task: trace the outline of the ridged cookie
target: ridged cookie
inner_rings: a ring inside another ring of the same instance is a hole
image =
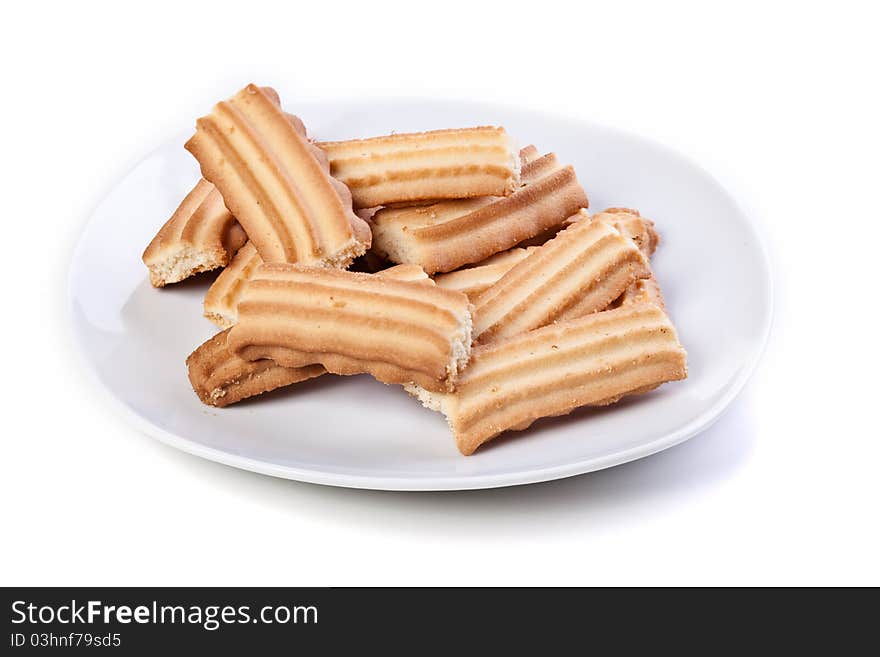
[[[344,185],[330,176],[328,163],[322,151],[308,142],[302,123],[283,113],[274,90],[249,85],[229,100],[218,103],[210,114],[197,120],[197,132],[185,146],[198,160],[204,177],[216,186],[229,209],[242,225],[264,262],[298,262],[320,266],[345,267],[371,244],[368,224],[353,213],[350,194]]]
[[[409,384],[406,388],[430,408],[445,413],[461,454],[470,455],[481,445],[507,430],[523,430],[540,418],[567,414],[581,406],[608,404],[627,394],[643,392],[664,382],[683,379],[687,376],[686,353],[680,344],[675,330],[665,313],[652,304],[639,304],[597,313],[541,328],[474,349],[470,362],[459,380],[456,391],[450,394],[437,394]]]
[[[523,168],[522,187],[506,198],[485,197],[442,202],[427,206],[402,208],[386,208],[373,215],[373,250],[393,262],[419,264],[427,273],[448,272],[481,261],[497,253],[511,248],[531,237],[562,226],[566,219],[581,208],[588,207],[588,200],[571,166],[562,167],[552,153],[531,162]]]
[[[267,359],[252,361],[244,360],[229,350],[226,344],[229,328],[214,336],[197,348],[186,360],[189,378],[193,389],[203,403],[217,407],[224,407],[246,398],[323,375],[326,371],[321,365],[292,368],[282,367]]]
[[[396,203],[435,199],[468,198],[488,195],[507,196],[519,186],[520,162],[515,144],[502,127],[478,127],[476,128],[439,130],[429,132],[400,134],[364,139],[318,143],[319,147],[327,154],[332,175],[346,184],[351,191],[355,207],[363,208]]]
[[[434,280],[439,286],[464,292],[473,302],[478,295],[496,282],[515,265],[539,246],[528,246],[515,248],[501,252],[475,265],[450,272],[435,275]],[[650,257],[654,252],[659,242],[659,237],[652,222],[639,216],[637,211],[629,210],[625,214],[615,214],[610,210],[605,210],[592,218],[610,223],[623,235],[633,240],[646,257]],[[628,288],[630,298],[647,290],[648,278],[644,285],[639,280]],[[566,225],[584,220],[592,220],[585,209],[567,220]],[[658,295],[652,295],[652,300],[663,306],[658,287]],[[542,245],[558,233],[555,233],[540,241]],[[628,292],[624,292],[619,301],[623,300]],[[656,286],[656,281],[651,281],[652,285]]]
[[[575,222],[541,247],[537,247],[525,258],[511,268],[496,282],[474,299],[474,340],[484,343],[525,332],[565,318],[574,318],[605,309],[634,282],[649,275],[649,268],[646,260],[633,241],[622,236],[615,228],[604,222]]]
[[[225,266],[247,240],[247,236],[242,228],[225,206],[222,198],[213,185],[201,178],[170,218],[162,227],[144,251],[142,258],[149,270],[152,286],[159,287],[181,281],[195,274]]]
[[[269,359],[250,361],[242,359],[227,348],[226,341],[229,330],[225,330],[209,339],[189,356],[187,362],[189,378],[195,392],[205,404],[223,407],[249,397],[322,375],[327,371],[320,365],[309,365],[302,367],[284,367]],[[378,275],[389,279],[433,284],[426,274],[415,265],[400,265],[385,270]]]
[[[471,345],[471,325],[470,304],[464,294],[416,282],[391,280],[379,275],[292,265],[263,264],[248,283],[238,306],[239,320],[229,333],[227,343],[233,352],[248,360],[270,358],[280,365],[293,368],[319,363],[332,373],[345,375],[368,373],[384,383],[417,383],[430,390],[452,390],[460,370],[467,362]]]

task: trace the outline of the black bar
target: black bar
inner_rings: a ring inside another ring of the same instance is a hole
[[[518,653],[530,645],[540,654],[572,651],[606,653],[604,647],[615,646],[614,654],[645,645],[655,650],[695,648],[704,655],[734,648],[751,653],[775,647],[788,653],[798,644],[840,655],[858,646],[862,638],[877,646],[871,632],[876,621],[876,591],[809,590],[505,589],[132,588],[3,588],[5,629],[2,654],[55,651],[95,654],[176,654],[187,651],[256,654],[273,653],[332,654],[384,650],[416,655],[443,649],[470,655],[480,643],[496,654],[505,646]]]

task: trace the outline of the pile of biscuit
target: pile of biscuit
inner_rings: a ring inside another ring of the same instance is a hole
[[[199,163],[202,177],[143,253],[153,286],[162,287],[203,271],[224,268],[206,293],[204,313],[223,330],[198,347],[186,360],[193,389],[204,403],[217,407],[329,373],[343,375],[367,373],[383,383],[400,385],[430,408],[445,414],[460,452],[466,455],[505,431],[524,429],[540,418],[565,414],[580,406],[603,405],[687,376],[686,355],[668,315],[648,260],[659,242],[653,224],[634,210],[615,208],[589,215],[587,197],[572,168],[530,146],[519,150],[502,127],[477,127],[329,142],[311,141],[300,119],[284,112],[273,89],[250,85],[197,121],[195,134],[185,145]]]

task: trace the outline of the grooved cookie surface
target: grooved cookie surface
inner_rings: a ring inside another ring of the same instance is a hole
[[[566,414],[581,406],[608,404],[627,394],[643,392],[665,382],[687,378],[686,354],[667,315],[653,304],[640,304],[597,313],[538,329],[476,349],[453,394],[435,394],[410,385],[407,389],[419,397],[425,405],[446,415],[460,451],[470,455],[482,444],[505,431],[525,429],[539,418]]]
[[[413,381],[433,390],[450,390],[470,353],[471,335],[470,305],[465,295],[421,282],[394,280],[378,275],[291,265],[263,264],[249,282],[239,304],[239,321],[231,330],[228,340],[230,349],[247,360],[270,358],[280,365],[295,367],[318,363],[331,372],[344,375],[367,373],[386,383],[405,383]]]
[[[474,299],[474,336],[479,343],[514,335],[566,318],[571,319],[607,308],[633,282],[650,274],[647,262],[632,240],[624,237],[613,227],[603,222],[582,221],[574,223],[544,245],[536,248],[525,258],[508,270],[499,280]]]
[[[476,263],[544,232],[561,227],[569,216],[590,204],[571,166],[561,166],[553,153],[531,162],[523,168],[522,185],[515,193],[505,198],[485,197],[442,202],[426,206],[382,209],[373,216],[374,250],[391,261],[420,264],[427,273],[448,272],[468,264]]]
[[[502,127],[478,127],[391,135],[364,139],[318,143],[319,147],[327,154],[332,175],[346,184],[351,191],[355,207],[365,208],[393,203],[454,198],[468,198],[488,195],[505,196],[511,194],[519,185],[520,165],[518,153],[512,140]]]
[[[201,178],[166,223],[162,227],[144,251],[142,259],[149,269],[151,282],[156,288],[181,281],[197,273],[225,266],[247,239],[245,232],[225,206],[222,198],[213,185]]]
[[[197,120],[196,133],[185,146],[198,160],[204,177],[216,186],[229,209],[241,223],[263,260],[267,262],[298,262],[327,266],[347,266],[353,258],[364,253],[370,242],[369,226],[352,212],[350,193],[344,185],[330,176],[328,163],[322,151],[308,142],[301,122],[285,114],[279,106],[277,95],[270,89],[250,85],[228,100],[218,103],[210,114]]]

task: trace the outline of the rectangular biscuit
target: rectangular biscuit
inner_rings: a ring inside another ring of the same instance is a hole
[[[647,261],[633,241],[622,236],[615,228],[604,222],[579,221],[572,224],[543,246],[537,247],[493,284],[474,299],[474,337],[477,342],[483,343],[525,332],[559,320],[577,317],[605,309],[635,281],[648,276],[650,272]]]
[[[270,358],[280,365],[293,368],[319,363],[332,373],[345,375],[368,373],[384,383],[415,382],[430,390],[452,390],[460,369],[467,363],[471,344],[471,324],[470,305],[465,294],[415,282],[390,280],[379,275],[292,265],[263,264],[247,284],[238,307],[239,321],[230,331],[227,343],[232,351],[247,360]]]
[[[426,206],[382,209],[373,216],[373,251],[394,262],[419,264],[427,273],[448,272],[481,261],[501,251],[507,250],[532,237],[561,227],[567,218],[590,204],[571,166],[562,166],[553,153],[530,162],[523,168],[522,185],[516,192],[506,198],[486,197],[441,202]]]
[[[434,280],[439,286],[464,292],[473,302],[478,295],[500,279],[503,275],[535,249],[556,235],[558,231],[546,236],[532,246],[515,248],[501,252],[477,264],[447,273],[434,275]],[[642,217],[634,210],[609,209],[590,217],[584,209],[566,221],[566,226],[576,221],[597,220],[609,222],[623,235],[633,240],[646,257],[650,257],[654,252],[659,242],[659,236],[654,228],[653,222]],[[637,282],[629,287],[634,291],[646,289]],[[651,300],[656,300],[658,296],[653,296]]]
[[[428,132],[395,134],[379,137],[319,143],[319,147],[327,154],[332,175],[346,184],[351,191],[355,208],[364,208],[402,202],[457,198],[468,198],[488,195],[507,196],[519,186],[520,162],[514,142],[502,127],[477,127],[475,128],[438,130]]]
[[[427,407],[445,414],[461,454],[470,455],[481,445],[508,430],[523,430],[540,418],[567,414],[579,407],[612,403],[624,395],[644,392],[665,382],[683,379],[687,376],[686,354],[667,315],[655,305],[643,303],[597,313],[537,329],[487,345],[474,348],[470,362],[460,378],[455,393],[438,394],[411,384],[405,387]]]
[[[245,360],[229,350],[226,343],[229,330],[224,330],[204,343],[189,356],[186,362],[192,387],[203,403],[218,407],[224,407],[246,398],[322,375],[327,371],[320,365],[308,365],[301,367],[284,367],[269,359]],[[390,279],[433,284],[426,274],[415,265],[398,265],[375,275]]]
[[[229,209],[242,225],[264,262],[299,262],[321,266],[344,267],[367,249],[370,243],[369,225],[353,213],[348,188],[330,176],[328,163],[323,152],[307,141],[302,122],[282,112],[276,93],[270,89],[249,85],[229,100],[218,103],[209,115],[198,119],[196,133],[185,146],[198,159],[203,176],[217,187]]]

